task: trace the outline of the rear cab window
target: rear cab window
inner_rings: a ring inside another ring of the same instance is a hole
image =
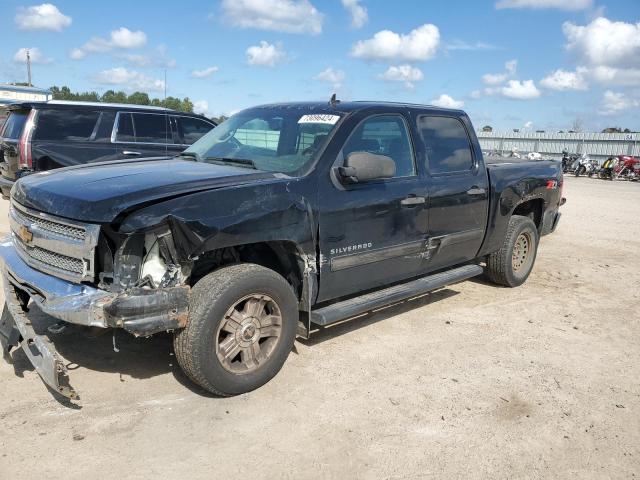
[[[432,175],[469,172],[474,166],[471,144],[468,134],[462,122],[458,118],[440,116],[419,115],[417,122],[418,131],[425,145],[428,170]]]
[[[91,141],[94,137],[101,115],[100,111],[64,109],[43,109],[38,112],[36,127],[34,134],[34,140],[60,141]]]
[[[29,111],[27,110],[19,110],[10,112],[2,130],[2,137],[7,139],[14,140],[18,140],[21,134],[27,119]]]

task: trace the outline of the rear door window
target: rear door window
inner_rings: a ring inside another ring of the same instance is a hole
[[[152,114],[132,113],[136,143],[152,143],[161,144],[172,143],[171,134],[169,124],[169,115],[157,114]]]
[[[451,117],[435,116],[418,116],[418,129],[425,145],[428,167],[431,174],[441,174],[470,171],[474,163],[469,138],[465,128],[459,120]]]
[[[37,127],[34,134],[34,139],[40,140],[59,141],[86,141],[91,140],[100,117],[100,112],[94,111],[63,109],[58,110],[43,110],[39,111],[37,119]]]
[[[19,139],[26,121],[28,115],[28,111],[12,111],[9,115],[4,125],[2,133],[2,137],[9,139],[15,140]]]
[[[184,145],[185,144],[191,145],[214,127],[211,123],[196,118],[186,117],[177,117],[182,133]]]
[[[116,140],[120,142],[135,142],[135,135],[133,125],[132,117],[130,113],[119,113],[117,121],[117,127]]]
[[[135,143],[160,144],[173,143],[171,128],[169,124],[170,120],[170,115],[120,112],[118,116],[117,124],[116,141],[120,142]]]

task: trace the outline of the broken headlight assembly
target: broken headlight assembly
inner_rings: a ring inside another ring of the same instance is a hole
[[[107,282],[112,283],[112,289],[118,291],[126,290],[130,288],[143,287],[154,289],[181,285],[185,283],[190,273],[190,263],[182,264],[179,260],[172,233],[168,226],[164,225],[147,231],[135,233],[120,238],[121,241],[113,256],[113,274],[101,273],[100,278],[101,285]]]

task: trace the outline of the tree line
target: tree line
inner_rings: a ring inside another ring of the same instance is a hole
[[[130,94],[120,91],[108,90],[101,95],[95,91],[87,92],[72,92],[69,87],[65,86],[60,87],[54,86],[50,88],[53,100],[88,101],[110,103],[117,103],[154,106],[163,107],[183,112],[193,113],[193,102],[187,97],[182,99],[170,96],[165,99],[154,98],[150,98],[147,93],[137,91]]]

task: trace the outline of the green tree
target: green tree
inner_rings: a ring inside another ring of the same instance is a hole
[[[150,101],[149,94],[137,91],[128,96],[126,103],[134,104],[139,105],[150,105]]]
[[[121,91],[116,92],[112,90],[108,90],[102,95],[101,100],[102,102],[113,103],[127,103],[127,96],[125,92]]]

